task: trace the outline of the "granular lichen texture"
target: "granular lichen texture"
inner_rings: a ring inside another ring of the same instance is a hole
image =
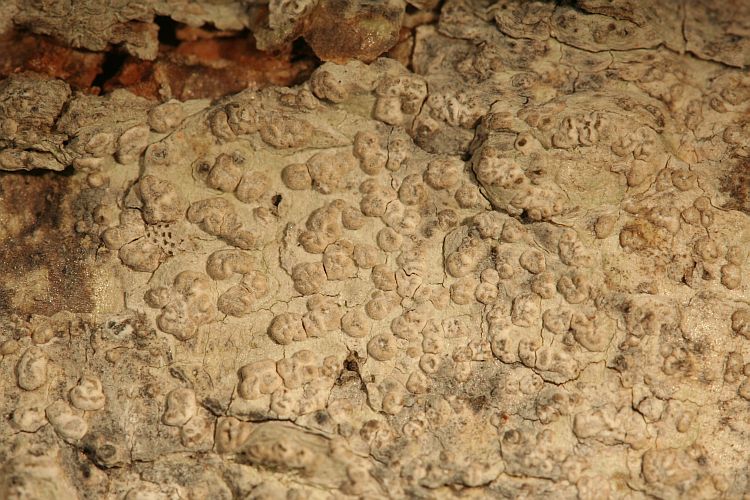
[[[450,498],[603,499],[750,498],[750,25],[750,4],[744,1],[527,0],[329,0],[11,1],[0,4],[0,46],[23,48],[0,56],[0,471],[1,499],[239,499]]]

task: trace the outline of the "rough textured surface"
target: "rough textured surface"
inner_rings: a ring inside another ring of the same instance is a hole
[[[97,95],[119,89],[126,89],[139,96],[161,101],[173,98],[182,100],[206,98],[214,99],[249,88],[259,88],[270,85],[289,86],[306,80],[319,61],[308,46],[289,43],[273,52],[262,52],[256,49],[253,37],[246,31],[223,31],[210,28],[196,28],[181,23],[165,21],[160,29],[162,41],[155,60],[144,60],[115,49],[107,52],[95,52],[67,47],[47,36],[36,35],[20,30],[11,30],[0,37],[0,77],[5,78],[22,72],[34,72],[48,77],[62,79],[75,91]]]
[[[104,90],[109,91],[118,88],[125,88],[138,95],[156,100],[178,99],[182,100],[208,98],[214,99],[249,88],[260,88],[270,85],[293,85],[307,79],[315,66],[314,55],[307,53],[294,53],[291,43],[274,52],[262,52],[256,49],[253,39],[243,32],[219,32],[196,29],[184,28],[177,31],[178,42],[175,47],[161,46],[160,53],[154,61],[144,61],[132,56],[125,59],[118,72],[104,84]]]
[[[145,2],[134,0],[65,0],[56,2],[8,0],[0,8],[0,36],[14,26],[39,35],[47,35],[69,47],[97,51],[121,48],[130,55],[146,60],[155,60],[159,54],[160,19],[168,19],[194,27],[209,25],[215,29],[238,31],[251,27],[261,50],[282,49],[298,37],[304,37],[322,60],[344,62],[352,57],[370,62],[388,50],[397,42],[406,6],[405,0],[157,0]],[[435,8],[435,1],[415,2],[414,3],[425,10]]]
[[[0,53],[4,55],[0,60],[0,77],[5,78],[15,73],[30,71],[64,80],[74,89],[85,90],[91,88],[96,78],[101,72],[101,68],[105,58],[104,54],[73,49],[60,45],[47,37],[37,36],[26,33],[20,33],[14,30],[10,30],[0,37]]]
[[[398,39],[406,5],[405,0],[313,0],[291,1],[270,1],[268,18],[259,25],[256,36],[260,49],[273,48],[283,45],[300,36],[304,37],[319,58],[325,61],[344,62],[352,58],[368,61],[372,61],[395,45]]]
[[[120,89],[102,97],[72,92],[66,82],[27,72],[0,81],[0,166],[7,171],[0,178],[0,410],[8,424],[0,428],[0,498],[580,498],[746,498],[749,492],[750,309],[747,254],[750,237],[750,79],[743,17],[702,2],[676,2],[654,9],[634,1],[568,3],[446,0],[436,15],[434,2],[412,2],[426,11],[405,13],[396,58],[323,64],[300,86],[253,88],[217,99],[153,101]],[[311,2],[271,2],[269,10],[298,8],[297,19]]]
[[[259,2],[227,0],[159,0],[146,2],[134,0],[112,0],[104,2],[97,0],[66,0],[51,2],[40,0],[9,0],[4,8],[12,14],[11,20],[15,25],[29,30],[37,34],[49,35],[71,47],[99,51],[105,50],[113,46],[120,46],[130,54],[149,60],[156,58],[158,51],[158,26],[154,22],[156,16],[167,16],[177,21],[193,26],[198,26],[209,23],[219,29],[240,30],[251,25],[250,6]]]

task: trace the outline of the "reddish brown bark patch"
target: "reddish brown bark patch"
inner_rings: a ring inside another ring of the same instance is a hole
[[[93,94],[123,88],[143,97],[162,100],[173,98],[184,100],[198,98],[215,99],[250,88],[261,88],[269,85],[290,86],[305,81],[320,62],[305,44],[289,44],[282,49],[271,52],[264,52],[257,49],[249,32],[230,32],[188,27],[173,23],[167,26],[175,38],[160,44],[158,57],[153,61],[146,61],[127,55],[120,49],[114,48],[106,52],[91,52],[62,46],[49,37],[22,32],[14,32],[0,39],[0,79],[19,72],[31,71],[66,81],[73,89]]]
[[[97,53],[63,47],[48,37],[15,32],[0,40],[0,79],[12,74],[27,71],[32,71],[64,80],[74,89],[88,91],[92,91],[92,84],[100,72],[105,57],[103,53]]]
[[[249,34],[243,34],[227,37],[199,38],[183,41],[175,47],[162,46],[159,57],[154,61],[142,61],[129,56],[118,74],[104,85],[107,91],[117,88],[126,88],[138,95],[161,100],[172,98],[183,100],[201,98],[215,99],[250,88],[260,88],[270,85],[290,86],[305,81],[318,63],[312,55],[293,51],[291,45],[283,50],[272,52],[259,52]]]

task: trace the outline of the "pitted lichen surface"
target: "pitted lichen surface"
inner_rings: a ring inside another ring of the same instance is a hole
[[[750,84],[747,15],[693,0],[654,7],[638,1],[539,2],[447,0],[436,23],[416,23],[409,69],[392,58],[324,64],[300,87],[252,89],[216,100],[152,102],[121,90],[102,97],[72,93],[65,83],[24,73],[0,82],[0,167],[5,170],[62,169],[44,174],[5,173],[0,180],[0,372],[0,409],[7,425],[0,426],[0,498],[580,498],[743,498],[749,493],[750,373],[750,302],[747,254],[750,243]],[[303,14],[316,2],[270,2],[280,26]],[[63,189],[50,188],[54,175],[64,179]]]

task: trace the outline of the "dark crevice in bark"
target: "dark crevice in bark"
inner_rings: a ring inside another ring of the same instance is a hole
[[[168,46],[171,47],[176,47],[181,43],[177,35],[177,31],[179,24],[171,18],[167,16],[156,16],[154,21],[157,25],[159,29],[158,32],[158,39],[160,47]]]
[[[127,56],[125,53],[116,49],[105,53],[104,59],[100,71],[95,78],[91,86],[103,89],[106,84],[119,73],[126,60]]]
[[[138,95],[156,100],[224,97],[248,88],[262,88],[270,85],[291,86],[303,83],[321,63],[307,43],[302,38],[279,50],[268,52],[258,50],[250,30],[230,31],[220,30],[209,24],[199,27],[191,27],[165,16],[157,16],[153,22],[158,26],[159,50],[156,60],[142,60],[127,53],[122,47],[114,46],[105,51],[97,52],[67,47],[49,37],[21,30],[5,34],[0,41],[0,80],[16,73],[31,72],[66,81],[73,90],[94,94],[106,93],[119,88],[124,88]]]

